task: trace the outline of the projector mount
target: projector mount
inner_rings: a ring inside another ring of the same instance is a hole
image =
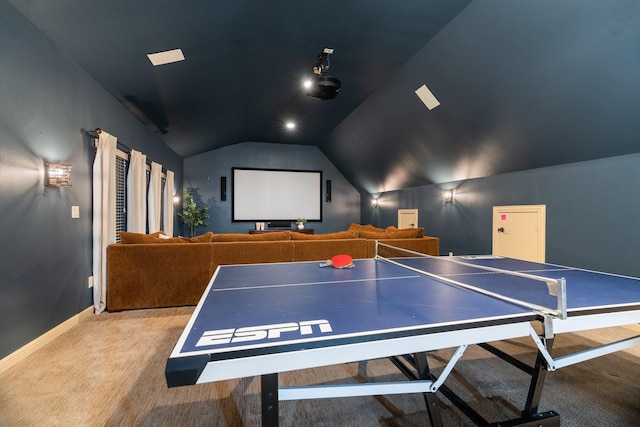
[[[316,75],[311,80],[306,87],[306,94],[311,97],[324,100],[334,99],[341,88],[341,81],[334,77],[329,75],[327,71],[330,67],[329,55],[333,54],[334,48],[325,48],[322,52],[318,54],[316,62],[312,72]]]
[[[313,73],[317,75],[322,75],[327,73],[327,71],[330,67],[329,55],[333,53],[334,49],[332,48],[325,48],[322,52],[318,54],[316,63],[313,69]]]

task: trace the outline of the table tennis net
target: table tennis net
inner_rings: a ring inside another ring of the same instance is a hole
[[[380,261],[394,264],[402,268],[409,269],[442,282],[461,287],[536,310],[557,317],[566,318],[566,284],[564,279],[550,278],[519,271],[510,270],[484,265],[461,259],[461,257],[433,256],[407,249],[376,242],[376,253],[375,258]]]

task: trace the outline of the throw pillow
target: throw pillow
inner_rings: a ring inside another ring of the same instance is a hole
[[[382,232],[386,230],[379,228],[375,227],[370,224],[362,225],[354,223],[353,223],[349,226],[348,230],[351,231],[357,231]]]
[[[424,227],[398,229],[398,228],[394,226],[390,226],[385,229],[386,232],[395,232],[400,231],[405,232],[405,230],[412,230],[416,234],[413,236],[409,236],[412,237],[420,238],[424,237]],[[412,233],[407,231],[407,235]]]

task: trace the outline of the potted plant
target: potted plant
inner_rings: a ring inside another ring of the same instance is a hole
[[[189,189],[185,189],[183,196],[183,207],[182,211],[177,213],[177,214],[181,221],[189,227],[191,237],[195,237],[195,232],[198,227],[208,225],[205,219],[209,218],[208,207],[204,206],[197,206],[193,195]]]
[[[304,224],[306,223],[306,219],[304,218],[298,218],[296,221],[297,228],[300,229],[304,229]]]

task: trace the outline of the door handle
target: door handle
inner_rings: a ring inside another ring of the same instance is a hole
[[[505,231],[503,227],[499,227],[497,231],[501,233],[504,233]]]

